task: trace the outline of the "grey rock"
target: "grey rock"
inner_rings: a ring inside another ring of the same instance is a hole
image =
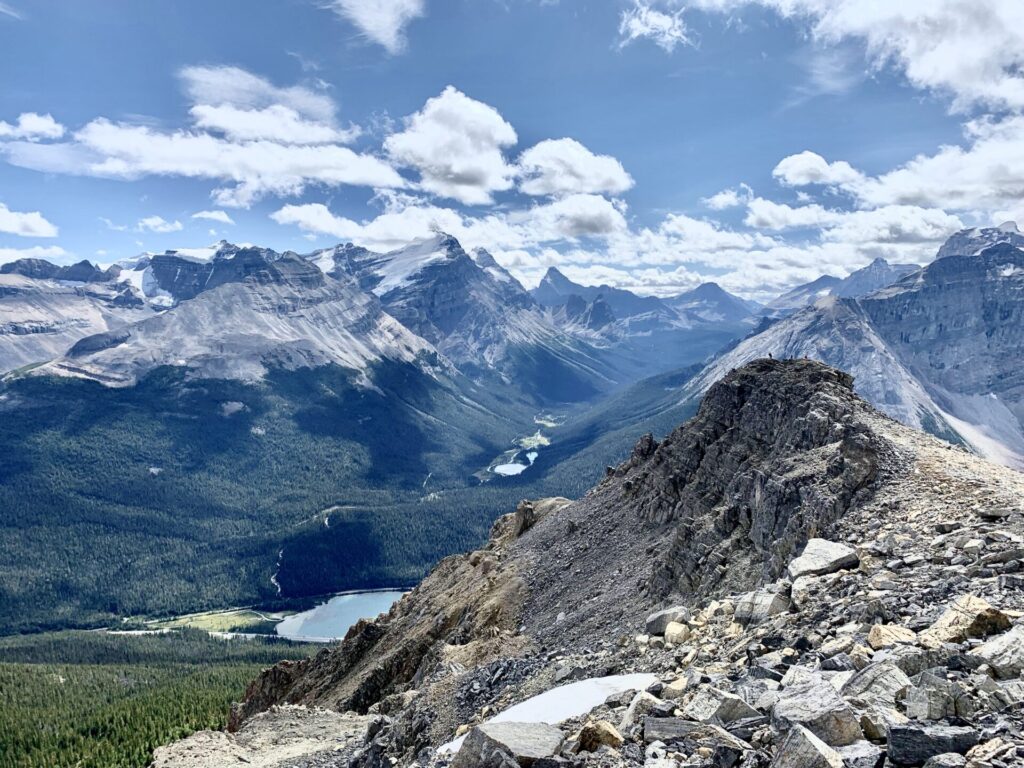
[[[845,768],[880,768],[885,760],[885,753],[882,749],[868,741],[862,740],[849,745],[838,748],[837,751],[842,758]]]
[[[843,758],[837,751],[824,742],[813,733],[800,725],[796,725],[790,730],[780,746],[775,758],[771,764],[771,768],[844,768]]]
[[[787,733],[793,726],[800,725],[805,727],[830,746],[844,746],[855,742],[863,737],[855,712],[830,684],[816,680],[809,680],[784,690],[771,715],[773,728],[781,733]]]
[[[558,754],[564,740],[563,732],[556,727],[541,723],[498,722],[478,725],[470,731],[451,764],[452,768],[477,768],[490,765],[501,765],[501,756],[509,757],[524,768],[531,766],[539,759],[552,757]]]
[[[922,768],[962,768],[967,765],[967,760],[963,755],[955,753],[944,753],[929,758],[924,764]]]
[[[903,766],[920,766],[931,757],[946,753],[964,754],[979,742],[979,733],[971,727],[940,725],[929,725],[917,723],[890,726],[888,734],[888,759],[895,764]]]
[[[856,551],[846,545],[818,538],[809,540],[801,555],[792,561],[789,566],[788,572],[791,579],[796,579],[802,576],[824,575],[846,569],[855,568],[859,563],[859,558]]]
[[[645,623],[645,630],[648,635],[663,635],[669,623],[676,622],[682,623],[689,619],[689,610],[682,606],[677,606],[658,611],[648,616]]]
[[[741,624],[759,624],[771,617],[788,611],[790,606],[790,599],[784,591],[772,589],[763,589],[747,593],[739,598],[735,606],[734,619]]]
[[[706,687],[698,693],[683,710],[683,714],[688,718],[702,722],[709,722],[715,720],[726,723],[745,718],[753,718],[760,717],[761,713],[749,705],[740,697],[713,687]]]
[[[667,744],[687,740],[711,747],[725,747],[740,751],[746,751],[752,749],[750,744],[734,736],[720,726],[707,723],[699,723],[681,718],[661,718],[645,717],[644,722],[644,731],[643,738],[646,745],[661,741]]]
[[[858,672],[842,686],[840,693],[845,698],[862,702],[866,705],[893,706],[899,692],[911,684],[910,678],[897,666],[893,662],[884,661],[871,664]]]
[[[995,637],[969,652],[971,656],[976,656],[989,666],[997,678],[1006,679],[1020,676],[1024,670],[1024,624],[1019,624],[1006,633]]]

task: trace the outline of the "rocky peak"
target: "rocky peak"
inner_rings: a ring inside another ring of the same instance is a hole
[[[976,254],[985,248],[998,243],[1005,243],[1019,247],[1024,247],[1024,236],[1017,227],[1016,222],[1009,221],[995,227],[974,228],[962,230],[951,236],[940,248],[936,258],[941,259],[952,256],[964,256]]]
[[[0,266],[0,274],[15,274],[35,279],[53,279],[84,283],[93,282],[102,282],[110,279],[110,274],[87,260],[83,260],[74,264],[66,266],[59,266],[43,259],[28,258],[13,261]]]
[[[356,625],[340,646],[297,664],[279,664],[251,685],[232,722],[241,731],[220,741],[232,749],[277,742],[292,726],[295,710],[275,706],[298,703],[372,714],[366,737],[315,748],[355,751],[350,766],[455,766],[570,765],[588,768],[771,766],[967,765],[982,768],[1016,765],[1024,754],[1024,629],[1019,608],[1024,564],[1024,478],[892,422],[854,395],[850,375],[809,360],[759,360],[733,371],[710,389],[695,417],[661,441],[644,435],[628,459],[583,498],[525,502],[495,523],[489,543],[475,552],[448,558],[383,617]],[[198,735],[165,756],[161,768],[187,768],[216,762],[189,762],[209,737]],[[246,761],[261,762],[262,748],[253,748]]]

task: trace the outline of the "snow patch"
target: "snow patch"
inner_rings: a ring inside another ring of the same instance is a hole
[[[583,680],[554,688],[515,705],[496,715],[486,722],[511,722],[556,724],[584,714],[603,703],[608,697],[630,690],[643,690],[659,680],[656,675],[647,673],[635,673]],[[451,754],[457,752],[466,737],[462,736],[439,747],[438,752],[442,754]]]

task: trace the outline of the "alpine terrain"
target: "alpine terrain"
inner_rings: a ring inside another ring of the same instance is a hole
[[[341,644],[302,662],[284,662],[262,673],[233,712],[230,732],[204,732],[157,751],[154,765],[166,768],[243,764],[266,766],[772,766],[784,768],[863,766],[1012,766],[1024,759],[1024,476],[904,426],[881,414],[854,393],[850,375],[813,361],[760,359],[734,371],[709,388],[695,417],[660,440],[643,436],[628,457],[582,498],[526,501],[496,522],[485,547],[446,559],[385,615],[355,625]]]

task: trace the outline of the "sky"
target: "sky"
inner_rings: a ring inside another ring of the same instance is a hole
[[[260,0],[0,0],[0,262],[26,257],[107,263],[148,251],[204,246],[222,239],[305,253],[346,241],[385,251],[441,230],[457,236],[466,248],[485,247],[529,287],[551,266],[585,284],[607,283],[649,294],[672,295],[712,280],[745,297],[763,299],[825,273],[843,276],[877,258],[926,264],[949,233],[1024,217],[1024,3],[1016,0],[624,0]]]

